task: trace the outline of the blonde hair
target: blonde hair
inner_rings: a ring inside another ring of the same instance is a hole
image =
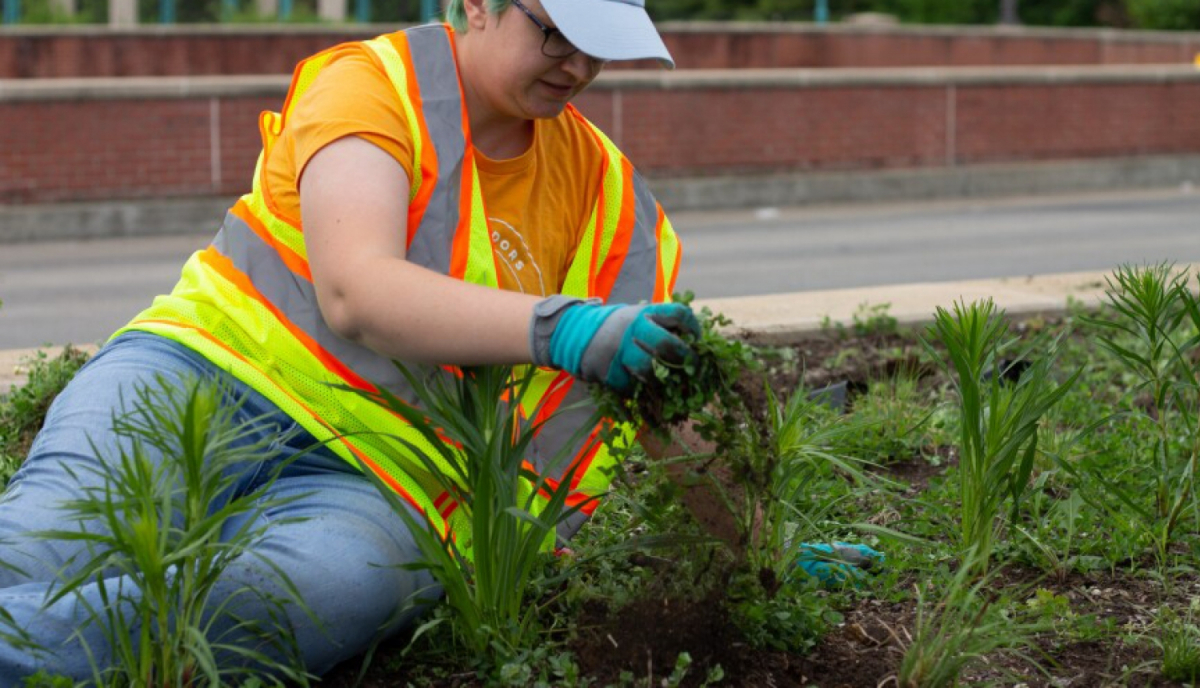
[[[467,33],[467,23],[465,11],[463,4],[464,0],[449,0],[446,7],[445,14],[447,20],[456,31],[462,33]],[[510,5],[510,0],[486,0],[486,7],[489,12],[495,14],[499,14],[505,11]]]

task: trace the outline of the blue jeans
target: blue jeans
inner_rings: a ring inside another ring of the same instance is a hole
[[[84,587],[82,597],[68,596],[48,607],[43,603],[55,580],[72,571],[72,559],[84,550],[77,542],[30,537],[36,531],[79,528],[59,504],[80,494],[80,482],[99,483],[88,469],[120,455],[116,448],[125,440],[111,432],[112,416],[128,405],[137,387],[154,384],[158,375],[172,382],[198,378],[223,379],[231,401],[242,400],[237,421],[257,419],[253,441],[270,440],[276,450],[268,460],[237,465],[234,495],[245,495],[261,487],[276,468],[280,477],[268,488],[265,498],[300,497],[261,516],[274,523],[255,547],[288,575],[319,625],[293,605],[286,607],[289,625],[307,670],[318,675],[363,651],[382,629],[394,634],[414,619],[417,610],[409,610],[398,622],[388,623],[414,592],[424,590],[421,597],[440,595],[428,573],[402,569],[421,557],[404,520],[392,510],[369,479],[327,449],[306,452],[316,441],[268,400],[186,347],[148,333],[127,333],[108,343],[85,365],[52,406],[28,458],[0,498],[0,561],[19,568],[19,572],[0,565],[0,604],[46,653],[37,657],[0,641],[0,688],[7,688],[40,669],[79,680],[92,678],[91,667],[75,633],[82,628],[83,640],[103,666],[109,653],[101,628],[86,624],[85,601],[100,609],[100,588],[126,590],[118,576]],[[215,594],[265,586],[261,560],[247,556],[227,569]],[[238,598],[238,615],[270,624],[270,608]]]

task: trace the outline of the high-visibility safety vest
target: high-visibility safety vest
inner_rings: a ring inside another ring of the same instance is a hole
[[[469,552],[469,520],[455,516],[457,505],[415,459],[397,460],[410,452],[388,435],[401,435],[420,446],[429,446],[395,414],[349,388],[374,392],[383,386],[404,399],[416,398],[390,360],[335,335],[319,311],[300,223],[279,213],[264,190],[264,162],[287,123],[291,109],[329,60],[346,51],[368,50],[378,59],[400,99],[411,130],[414,151],[408,215],[407,260],[474,284],[498,288],[498,270],[480,186],[455,59],[453,33],[446,25],[428,25],[362,42],[339,45],[299,63],[281,113],[264,112],[259,119],[263,144],[251,190],[232,207],[212,244],[190,257],[172,294],[159,297],[124,329],[154,332],[190,347],[264,395],[345,460],[375,474],[438,527],[452,530],[458,545]],[[680,255],[678,239],[640,175],[602,132],[587,122],[596,146],[605,152],[598,197],[560,291],[568,295],[617,303],[666,300],[672,292]],[[595,509],[595,500],[610,484],[614,460],[598,437],[603,422],[580,440],[578,429],[593,412],[576,404],[589,398],[584,384],[559,371],[540,369],[519,407],[539,420],[550,417],[534,440],[528,461],[539,471],[574,438],[569,505],[585,504],[580,518],[565,527],[569,535]],[[564,115],[587,121],[570,105]]]

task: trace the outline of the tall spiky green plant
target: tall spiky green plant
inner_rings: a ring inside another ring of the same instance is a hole
[[[1078,370],[1060,385],[1053,382],[1050,373],[1055,361],[1058,340],[1047,341],[1015,382],[1005,382],[1005,354],[1015,345],[1015,338],[1009,337],[1007,321],[991,299],[966,305],[956,301],[951,312],[939,307],[927,334],[945,347],[946,356],[944,360],[928,337],[922,339],[927,350],[953,374],[961,416],[959,445],[961,492],[961,549],[978,553],[974,561],[986,572],[996,533],[1004,525],[999,512],[1003,502],[1009,499],[1013,516],[1019,511],[1033,466],[1038,441],[1037,430],[1043,415],[1065,395],[1080,375]]]
[[[1189,274],[1164,263],[1152,266],[1120,266],[1108,280],[1107,304],[1117,318],[1095,317],[1086,321],[1102,329],[1100,344],[1114,354],[1139,379],[1132,394],[1149,393],[1156,430],[1143,466],[1154,480],[1154,503],[1152,511],[1157,520],[1156,537],[1160,550],[1164,550],[1188,507],[1195,507],[1195,484],[1200,448],[1200,381],[1191,354],[1200,344],[1200,303],[1191,288]]]
[[[307,609],[286,574],[255,547],[269,528],[296,520],[259,518],[265,513],[295,500],[269,496],[274,477],[253,492],[228,498],[238,474],[228,468],[240,463],[269,460],[271,438],[253,439],[255,421],[237,422],[233,405],[223,403],[224,389],[215,383],[192,380],[179,387],[164,379],[137,389],[130,411],[113,419],[113,431],[129,442],[103,465],[83,468],[91,475],[81,496],[62,504],[80,528],[39,532],[37,537],[78,542],[86,549],[46,602],[50,605],[65,598],[76,598],[89,615],[81,632],[97,626],[111,654],[111,662],[96,654],[100,648],[84,647],[93,661],[94,683],[105,687],[218,686],[255,679],[277,686],[284,681],[306,685],[308,679],[287,626],[284,604]],[[214,594],[226,571],[249,563],[280,593],[246,585],[220,597]],[[275,623],[238,617],[243,604],[264,608]],[[84,593],[95,584],[100,604],[93,604]]]
[[[471,526],[469,541],[460,541],[452,532],[410,512],[410,507],[376,476],[379,489],[408,524],[424,557],[418,566],[428,569],[444,590],[466,645],[474,652],[501,662],[532,646],[538,641],[537,607],[531,600],[531,583],[540,557],[555,541],[557,526],[580,511],[587,501],[566,506],[576,466],[564,468],[571,458],[568,452],[599,420],[598,414],[585,421],[560,453],[535,471],[527,461],[533,437],[549,419],[531,422],[508,400],[521,398],[534,380],[534,368],[517,370],[500,365],[463,368],[460,375],[442,374],[421,378],[405,366],[398,366],[419,399],[419,408],[383,390],[377,399],[408,422],[427,446],[398,435],[394,438],[406,451],[394,448],[396,462],[422,481],[431,478],[457,503],[456,509]]]

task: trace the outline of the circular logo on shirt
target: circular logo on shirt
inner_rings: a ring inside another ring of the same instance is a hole
[[[499,218],[491,217],[489,221],[491,241],[499,268],[508,272],[523,293],[530,293],[542,296],[548,295],[541,270],[534,259],[530,247],[522,235],[513,225]]]

